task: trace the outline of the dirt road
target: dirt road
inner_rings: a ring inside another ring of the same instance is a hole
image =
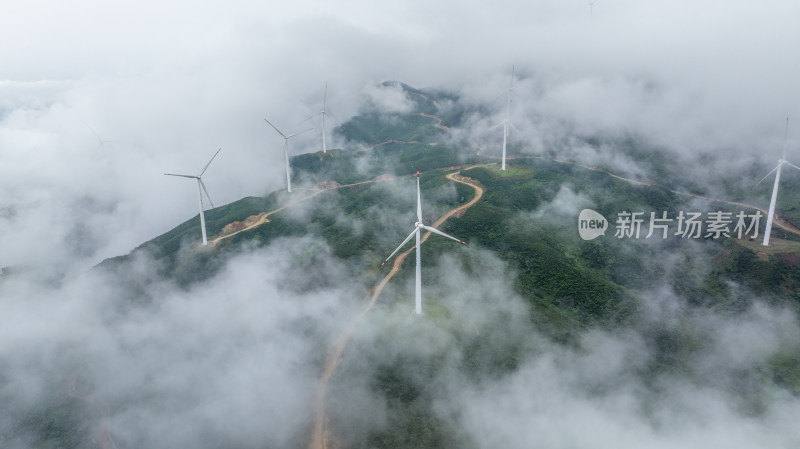
[[[269,216],[284,210],[299,203],[310,199],[324,192],[349,187],[372,183],[387,181],[396,178],[393,176],[384,174],[369,180],[350,184],[340,185],[339,184],[327,187],[310,189],[305,191],[299,188],[298,196],[277,209],[250,217],[246,221],[252,222],[248,226],[231,233],[220,235],[209,241],[212,246],[225,239],[230,238],[240,233],[257,227],[269,222]]]
[[[583,165],[573,161],[553,156],[552,160],[559,163],[572,165],[593,171],[600,172],[633,185],[650,186],[660,187],[671,192],[679,195],[708,200],[732,205],[757,210],[763,213],[766,221],[767,210],[763,208],[749,204],[712,197],[704,195],[676,190],[664,185],[651,180],[644,179],[644,180],[628,178],[599,167]],[[773,224],[778,227],[786,231],[796,235],[800,235],[800,230],[785,220],[778,217],[776,213],[773,219]],[[507,159],[521,159],[544,158],[537,156],[529,157],[507,157]]]
[[[412,246],[396,257],[388,274],[378,283],[364,308],[353,320],[339,336],[327,355],[322,375],[317,388],[315,403],[315,421],[312,431],[310,449],[328,449],[330,436],[328,429],[328,422],[325,409],[325,395],[329,381],[339,364],[344,350],[351,338],[354,330],[365,315],[375,304],[382,291],[387,284],[399,271],[404,261],[416,247]],[[483,188],[475,181],[470,178],[464,177],[455,172],[445,176],[450,180],[468,185],[475,189],[475,195],[473,199],[466,203],[449,211],[431,225],[437,228],[449,218],[461,214],[480,200],[484,192]],[[421,238],[422,243],[430,237],[431,233],[427,232]]]
[[[65,386],[67,395],[77,399],[87,404],[98,417],[100,422],[95,425],[95,442],[103,449],[117,449],[109,431],[110,409],[108,405],[99,401],[83,395],[78,390],[77,386],[80,370],[76,370],[68,378]]]

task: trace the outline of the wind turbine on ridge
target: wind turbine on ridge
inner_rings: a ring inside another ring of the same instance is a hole
[[[274,125],[265,118],[264,120],[278,133],[285,139],[285,166],[286,170],[287,190],[291,194],[291,181],[289,159],[288,147],[288,142],[290,138],[303,133],[313,130],[313,127],[291,134],[287,136],[282,132]]]
[[[84,123],[85,125],[95,136],[98,139],[100,148],[101,147],[103,147],[105,143],[113,143],[113,141],[111,140],[106,140],[102,139],[100,135],[87,123]]]
[[[321,115],[322,119],[322,143],[323,153],[326,153],[326,128],[325,124],[326,110],[327,86],[327,82],[326,81],[325,86],[323,101],[323,106],[321,111],[314,114],[303,120],[301,123],[303,123],[317,116]]]
[[[419,180],[420,174],[419,169],[417,169],[417,221],[414,229],[404,241],[384,260],[379,269],[383,266],[410,240],[416,236],[416,255],[415,300],[415,314],[421,314],[421,256],[420,252],[421,236],[421,232],[425,230],[443,236],[456,241],[467,246],[467,243],[454,237],[444,233],[433,227],[427,226],[422,223],[421,201]]]
[[[202,244],[207,246],[207,236],[204,215],[203,192],[204,192],[213,209],[215,207],[202,180],[202,176],[215,158],[221,150],[221,148],[216,152],[198,175],[188,175],[165,173],[165,175],[170,176],[182,177],[196,179],[198,184],[199,198],[199,212],[201,224],[202,238]]]
[[[502,125],[503,127],[503,140],[502,153],[501,170],[506,171],[506,153],[507,141],[509,134],[509,129],[513,129],[517,134],[518,132],[511,122],[510,117],[511,99],[513,91],[513,85],[515,68],[512,64],[512,73],[509,86],[509,89],[503,93],[507,95],[506,114],[505,120],[499,124],[494,126],[492,129]]]
[[[762,246],[768,246],[776,204],[781,173],[783,165],[788,165],[796,169],[800,170],[800,167],[790,163],[786,159],[786,150],[788,134],[788,126],[789,120],[787,116],[786,122],[785,135],[782,153],[782,157],[778,161],[778,165],[756,184],[757,186],[774,172],[776,173],[770,204],[767,216],[767,221]]]

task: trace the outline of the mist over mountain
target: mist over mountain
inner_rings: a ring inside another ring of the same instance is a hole
[[[78,276],[44,280],[31,269],[9,269],[0,282],[4,311],[2,380],[3,414],[0,435],[13,447],[315,447],[317,421],[324,419],[323,441],[343,447],[701,446],[717,440],[733,447],[792,446],[800,437],[791,420],[800,407],[800,327],[798,323],[798,236],[776,233],[777,251],[762,250],[746,238],[644,238],[620,238],[613,235],[615,214],[625,210],[677,212],[755,209],[713,199],[709,194],[728,185],[722,177],[699,182],[690,170],[678,171],[659,155],[669,150],[636,135],[580,136],[544,151],[517,134],[510,139],[508,172],[498,170],[498,128],[481,133],[473,124],[497,119],[490,107],[475,106],[455,92],[388,82],[372,86],[359,115],[332,130],[333,141],[345,147],[294,156],[291,161],[296,190],[246,198],[205,211],[210,246],[201,247],[198,217]],[[479,195],[475,187],[444,176],[455,172],[481,188],[481,199],[441,225],[441,230],[471,243],[468,249],[434,237],[422,244],[424,315],[413,316],[414,260],[406,260],[372,303],[368,301],[388,269],[375,269],[414,223],[416,165],[424,166],[420,180],[423,220],[428,223]],[[602,212],[613,224],[607,235],[588,241],[579,239],[577,216],[586,207]],[[788,175],[780,214],[793,224],[797,187]],[[766,193],[731,189],[727,200],[753,201],[764,208]],[[330,357],[343,340],[341,356]]]
[[[0,81],[0,446],[12,448],[288,448],[771,447],[797,447],[800,437],[794,418],[800,415],[800,172],[784,166],[770,246],[761,246],[774,178],[766,177],[783,152],[797,163],[797,77],[798,3],[782,1],[698,5],[687,0],[654,5],[631,1],[500,3],[465,6],[453,2],[397,4],[239,1],[206,5],[137,3],[137,7],[82,0],[68,5],[47,1],[9,5],[0,17],[2,71]],[[422,244],[422,315],[415,315],[415,252],[410,242],[382,268],[377,268],[414,227],[419,167],[422,222],[469,243],[468,247],[434,234]],[[163,173],[197,174],[218,148],[219,154],[202,177],[215,207],[204,210],[209,246],[202,246],[196,184]],[[293,192],[285,191],[283,140],[263,118],[287,133],[316,128],[289,141]],[[608,222],[605,233],[584,241],[578,217],[587,208]],[[697,212],[703,231],[695,238],[680,227],[678,217]],[[505,119],[509,125],[507,171],[499,169]],[[714,214],[728,214],[727,235],[711,233]],[[738,236],[737,213],[749,222],[761,212],[759,224]],[[327,151],[323,153],[320,116],[325,95]],[[641,214],[639,234],[619,220]],[[667,230],[652,227],[661,216]]]

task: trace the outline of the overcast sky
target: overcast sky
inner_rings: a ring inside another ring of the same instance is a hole
[[[164,177],[163,172],[197,173],[218,147],[223,149],[204,178],[216,205],[282,188],[282,140],[261,120],[266,116],[287,132],[297,130],[302,119],[319,109],[324,84],[328,82],[329,126],[334,127],[352,116],[374,82],[397,79],[417,87],[448,87],[478,101],[491,101],[505,88],[512,63],[521,75],[517,102],[539,113],[573,120],[581,131],[632,129],[678,150],[746,148],[771,161],[781,140],[785,116],[800,116],[800,66],[794,46],[800,41],[800,4],[789,0],[723,2],[598,0],[591,13],[587,1],[494,2],[466,7],[459,1],[249,2],[112,2],[81,0],[73,2],[35,1],[7,3],[0,18],[0,253],[0,265],[78,262],[80,268],[122,253],[196,215],[196,187],[188,180]],[[316,150],[319,141],[312,133],[293,142],[292,154]]]

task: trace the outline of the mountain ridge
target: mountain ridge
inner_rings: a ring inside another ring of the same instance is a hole
[[[426,266],[457,263],[471,276],[480,278],[486,257],[505,265],[513,292],[522,298],[527,309],[523,320],[554,345],[581,351],[592,332],[637,332],[651,352],[635,371],[644,386],[657,392],[659,384],[672,376],[692,377],[695,358],[704,351],[703,327],[680,315],[665,323],[645,323],[654,284],[679,296],[692,310],[709,311],[735,317],[748,312],[759,300],[797,313],[800,308],[800,290],[794,288],[800,270],[791,257],[768,255],[763,259],[753,248],[732,239],[691,241],[674,238],[659,240],[618,239],[610,235],[586,242],[577,237],[577,210],[587,205],[608,218],[623,210],[653,210],[674,213],[693,206],[692,197],[655,182],[631,179],[605,168],[576,163],[554,156],[509,158],[509,172],[500,171],[494,158],[457,150],[444,141],[436,120],[412,113],[388,119],[372,113],[337,129],[357,145],[373,143],[368,150],[330,150],[330,154],[310,153],[292,157],[292,171],[301,189],[291,195],[278,191],[263,197],[247,197],[205,213],[213,242],[228,225],[250,219],[253,225],[198,251],[198,216],[136,248],[131,254],[103,262],[99,267],[121,277],[138,254],[158,263],[158,276],[187,289],[213,278],[229,259],[250,247],[267,247],[284,239],[311,237],[327,246],[355,285],[375,286],[381,277],[375,267],[388,252],[401,229],[377,229],[413,212],[409,176],[422,164],[421,186],[426,216],[437,217],[472,200],[471,190],[446,179],[455,172],[475,180],[485,192],[463,215],[449,219],[441,230],[469,241],[469,250],[457,250],[433,239],[421,247]],[[362,436],[372,447],[389,448],[423,444],[429,447],[469,447],[460,432],[435,416],[435,407],[421,393],[430,392],[421,379],[436,378],[440,362],[428,355],[410,354],[377,363],[372,385],[399,420],[397,425]],[[519,336],[505,340],[496,336],[500,330],[475,320],[456,324],[457,309],[441,301],[440,278],[426,280],[428,315],[422,319],[453,338],[448,348],[463,357],[458,373],[479,383],[488,377],[509,375],[520,368],[531,354]],[[732,393],[740,401],[759,401],[771,385],[800,395],[800,358],[791,354],[792,339],[743,372],[761,387]],[[396,309],[411,300],[405,290],[413,274],[412,263],[400,265],[375,314],[393,316],[388,328],[399,326]],[[331,404],[323,414],[328,434],[346,447],[362,447],[348,440],[346,416],[336,412],[344,399],[331,392],[325,402]],[[357,363],[353,358],[365,343],[361,335],[336,357],[342,365],[328,376],[335,392],[342,388]],[[415,140],[382,142],[394,129]],[[706,199],[708,210],[736,207]],[[403,357],[413,357],[419,368],[404,368]],[[430,426],[418,427],[420,420],[429,420]],[[423,140],[435,137],[437,146]]]

